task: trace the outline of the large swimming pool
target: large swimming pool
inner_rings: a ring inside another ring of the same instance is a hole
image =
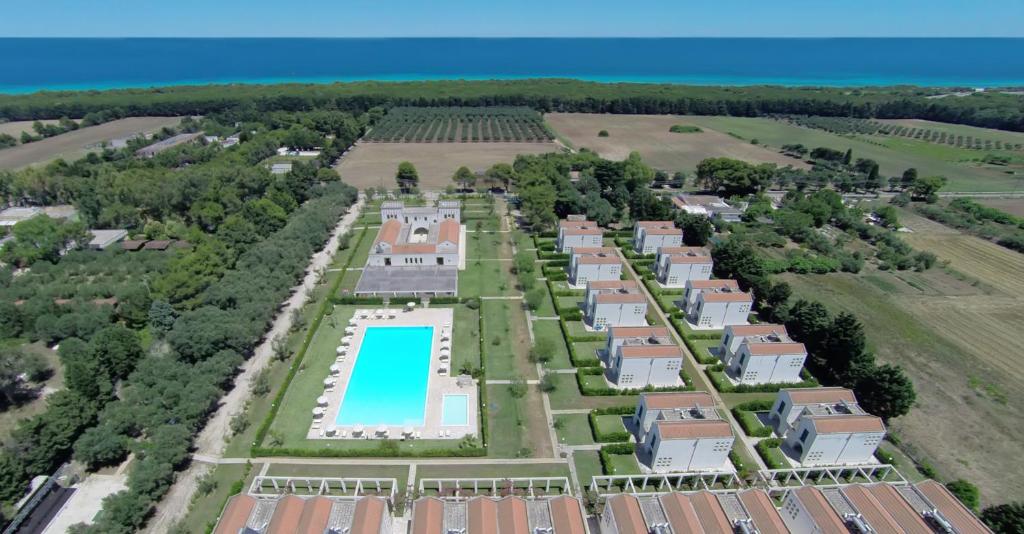
[[[366,329],[335,423],[340,426],[363,425],[387,425],[391,426],[420,425],[424,424],[426,397],[433,337],[433,326],[395,327],[373,326]]]

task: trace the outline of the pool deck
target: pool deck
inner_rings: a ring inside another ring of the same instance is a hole
[[[466,435],[478,435],[478,385],[472,378],[453,376],[450,366],[451,356],[441,361],[441,346],[453,347],[452,336],[454,324],[454,311],[450,308],[419,308],[407,311],[393,307],[378,309],[386,311],[382,316],[376,316],[377,309],[357,310],[350,325],[355,331],[344,336],[351,336],[346,353],[331,363],[341,367],[335,374],[328,368],[315,371],[335,380],[334,386],[326,388],[323,394],[329,402],[321,407],[324,413],[319,417],[310,414],[311,426],[307,434],[308,439],[342,440],[347,439],[460,439]],[[412,434],[406,434],[407,427],[391,425],[384,427],[384,433],[378,425],[367,422],[360,433],[355,426],[339,425],[335,423],[360,350],[367,327],[400,327],[404,326],[429,326],[433,328],[424,419],[424,424],[411,426]],[[442,424],[444,395],[467,395],[467,425],[447,426]],[[339,346],[343,345],[339,338]]]

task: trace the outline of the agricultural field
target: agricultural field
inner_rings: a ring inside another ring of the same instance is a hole
[[[795,125],[842,135],[880,135],[905,138],[975,150],[996,151],[1024,151],[1024,135],[1018,133],[956,125],[913,119],[883,120],[837,117],[791,115],[780,118]]]
[[[619,115],[564,113],[551,113],[544,116],[546,121],[558,135],[576,148],[587,148],[595,151],[604,158],[623,161],[633,150],[639,152],[645,162],[655,168],[669,172],[681,171],[692,172],[701,160],[711,157],[727,157],[744,160],[753,163],[774,163],[781,166],[790,165],[800,168],[809,168],[803,162],[728,135],[724,130],[702,124],[695,124],[692,117],[685,117],[662,115]],[[670,132],[670,128],[677,125],[686,126],[699,126],[703,131],[679,133]],[[599,137],[598,133],[603,130],[608,132],[608,137]]]
[[[345,182],[360,189],[371,187],[392,189],[396,187],[395,175],[399,162],[410,161],[416,168],[420,177],[419,189],[424,190],[442,190],[454,184],[451,177],[460,166],[466,166],[475,172],[482,172],[495,163],[512,163],[518,154],[540,154],[558,150],[557,145],[547,142],[435,143],[372,143],[360,142],[343,157],[335,168],[340,174]]]
[[[164,127],[176,126],[180,121],[181,117],[131,117],[73,131],[24,145],[20,145],[0,151],[0,169],[16,169],[39,163],[44,163],[58,158],[76,159],[97,148],[104,142],[117,138],[157,131]]]
[[[1008,173],[1013,171],[1012,167],[985,164],[981,162],[985,152],[913,139],[880,135],[866,136],[850,136],[834,134],[823,130],[798,126],[784,121],[767,118],[751,118],[712,116],[692,116],[684,118],[687,123],[737,136],[745,140],[755,140],[773,152],[788,144],[802,144],[807,148],[824,147],[845,151],[852,148],[854,158],[870,158],[879,163],[882,176],[897,176],[910,167],[916,168],[921,176],[938,175],[946,176],[949,181],[942,191],[959,192],[990,191],[995,193],[1019,189],[1020,178]],[[787,157],[786,161],[798,161]]]
[[[857,314],[863,322],[870,343],[880,360],[902,365],[913,380],[918,393],[917,405],[909,414],[893,421],[891,427],[911,455],[930,462],[944,478],[967,478],[981,487],[983,501],[1024,492],[1024,484],[1018,475],[1024,474],[1019,465],[1005,460],[1024,455],[1024,429],[1017,424],[1024,401],[1017,393],[1024,387],[1024,374],[1015,358],[1024,351],[1024,342],[1018,334],[1020,324],[1024,324],[1024,284],[1015,273],[1024,272],[1024,256],[980,239],[968,236],[904,211],[900,219],[915,232],[902,236],[916,249],[930,251],[949,264],[948,268],[936,267],[924,273],[879,271],[870,266],[859,274],[808,275],[784,274],[780,278],[791,283],[795,298],[811,298]]]
[[[1003,211],[1004,212],[1019,217],[1024,217],[1024,198],[994,198],[978,197],[973,200],[985,206]]]
[[[33,125],[35,121],[12,121],[0,123],[0,134],[8,134],[20,140],[20,136],[24,131],[34,135],[37,133],[33,130]],[[55,119],[39,120],[39,122],[47,125],[56,124],[60,121]]]
[[[391,109],[383,119],[363,138],[367,142],[424,142],[428,143],[479,142],[543,142],[553,140],[553,135],[544,124],[540,114],[529,107],[467,107],[433,108],[398,107]]]

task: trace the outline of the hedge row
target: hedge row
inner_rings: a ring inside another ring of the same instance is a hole
[[[538,256],[540,259],[551,260],[568,260],[571,258],[569,254],[552,252],[538,249]]]
[[[670,318],[670,321],[681,337],[693,339],[720,339],[722,335],[721,331],[709,332],[700,332],[694,331],[685,325],[681,317],[677,317],[674,312]]]
[[[600,367],[584,367],[578,369],[576,375],[578,386],[582,395],[587,396],[609,396],[634,395],[642,393],[665,392],[692,391],[694,388],[690,379],[682,369],[679,373],[680,379],[684,381],[685,386],[675,386],[663,387],[647,386],[643,388],[629,388],[619,389],[606,386],[592,386],[585,383],[584,376],[596,376],[603,375],[604,369]]]
[[[571,362],[573,366],[579,368],[600,367],[601,363],[599,359],[596,357],[581,358],[576,351],[575,344],[570,341],[566,343],[568,350]],[[563,328],[563,335],[567,340],[568,338],[565,331],[564,321],[559,321]]]
[[[700,364],[711,365],[719,363],[720,359],[710,354],[704,355],[703,347],[695,344],[692,338],[682,337],[684,343],[694,357]]]
[[[474,457],[487,456],[487,447],[445,448],[427,449],[415,451],[400,448],[394,440],[384,440],[378,447],[366,449],[343,449],[325,448],[315,449],[272,447],[252,447],[253,456],[333,457],[423,457],[427,458],[436,457]],[[389,446],[389,442],[396,444]]]
[[[282,404],[285,394],[298,371],[315,333],[327,313],[328,307],[333,307],[332,299],[328,298],[322,303],[299,348],[284,381],[276,394],[270,410],[257,430],[254,439],[253,451],[262,444],[279,409]],[[344,276],[338,276],[329,289],[329,295],[336,295]],[[369,231],[364,227],[355,244],[350,247],[353,251],[357,250]],[[354,254],[350,254],[343,268],[342,273],[346,272],[351,265]],[[255,451],[251,455],[256,456]]]
[[[705,373],[719,392],[726,393],[776,392],[784,388],[804,388],[819,387],[820,385],[817,380],[810,378],[801,382],[761,384],[753,385],[745,384],[733,385],[725,375],[722,364],[710,366],[705,368]]]

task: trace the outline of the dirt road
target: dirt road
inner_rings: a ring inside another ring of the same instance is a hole
[[[361,198],[338,223],[324,248],[312,257],[303,280],[283,306],[265,337],[265,341],[257,347],[252,356],[243,365],[241,371],[234,380],[234,388],[222,398],[219,408],[209,419],[196,440],[196,456],[218,461],[222,457],[226,444],[225,438],[231,435],[229,421],[238,408],[243,405],[251,393],[249,386],[251,381],[269,362],[273,354],[272,341],[277,336],[286,336],[291,326],[292,311],[301,309],[305,302],[307,293],[313,290],[317,282],[319,270],[326,269],[337,249],[340,236],[349,230],[359,215],[365,200]],[[157,534],[165,533],[188,512],[188,505],[196,489],[198,479],[214,467],[208,464],[195,461],[189,469],[179,474],[178,479],[158,506],[153,518],[148,523],[146,532]]]

